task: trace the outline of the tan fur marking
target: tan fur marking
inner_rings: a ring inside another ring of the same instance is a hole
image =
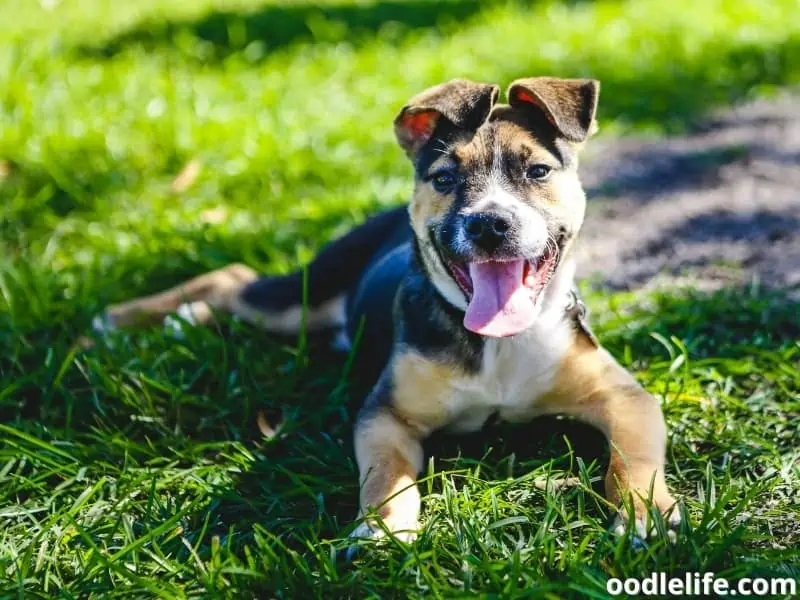
[[[420,495],[415,483],[417,474],[422,467],[423,453],[419,438],[415,431],[402,421],[387,407],[358,421],[355,434],[355,450],[360,472],[361,494],[361,511],[364,515],[371,509],[376,509],[391,531],[416,528],[420,505]]]
[[[578,231],[584,221],[586,206],[586,197],[575,170],[571,169],[561,172],[554,172],[547,183],[546,190],[542,195],[551,205],[550,210],[552,215],[561,222],[569,225],[572,231]]]
[[[552,154],[524,127],[513,122],[503,122],[498,124],[497,131],[498,141],[503,149],[503,152],[511,155],[518,154],[528,154],[528,159],[529,163],[542,163],[549,164],[553,162],[554,158]]]
[[[407,352],[396,357],[392,363],[394,387],[392,407],[394,411],[413,426],[426,433],[445,425],[450,419],[446,403],[453,393],[452,380],[460,375],[460,372],[450,366],[432,361],[414,352]]]
[[[640,497],[648,498],[652,485],[653,501],[662,512],[668,510],[675,502],[669,493],[664,477],[664,467],[666,443],[666,427],[660,407],[655,398],[644,390],[627,371],[620,366],[604,349],[576,343],[564,359],[555,380],[552,391],[539,400],[536,407],[543,413],[557,413],[568,414],[595,426],[605,434],[610,444],[610,462],[605,481],[607,498],[617,505],[628,492],[633,492],[633,501],[637,516],[643,515],[647,507]]]
[[[412,227],[417,235],[423,239],[427,238],[427,230],[428,224],[432,221],[441,219],[449,209],[453,197],[437,193],[432,187],[430,183],[422,182],[418,182],[409,209]]]

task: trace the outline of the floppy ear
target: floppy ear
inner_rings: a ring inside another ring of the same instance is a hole
[[[438,124],[442,118],[457,128],[469,131],[477,130],[486,120],[498,97],[499,87],[494,85],[478,83],[463,79],[456,79],[428,89],[411,99],[401,110],[394,122],[395,133],[399,143],[410,157],[415,156],[424,145],[432,138]]]
[[[599,81],[591,79],[564,79],[549,77],[537,77],[517,80],[510,85],[507,95],[509,103],[516,108],[533,107],[541,111],[550,122],[565,139],[575,142],[583,142],[596,131],[595,114],[598,100],[600,85]]]

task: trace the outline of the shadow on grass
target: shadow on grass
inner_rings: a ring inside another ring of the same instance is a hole
[[[369,39],[379,32],[394,38],[410,30],[435,27],[446,22],[458,22],[471,17],[493,3],[480,0],[447,0],[434,2],[426,0],[383,0],[362,5],[347,3],[338,4],[330,3],[318,4],[303,1],[279,6],[268,5],[252,12],[212,11],[196,19],[169,21],[152,21],[143,23],[113,38],[100,47],[84,47],[83,51],[90,55],[113,56],[134,45],[149,50],[165,46],[182,46],[181,37],[200,40],[205,46],[198,57],[208,62],[222,60],[249,47],[249,58],[258,60],[268,53],[295,43],[309,42],[324,43],[344,41],[356,42]]]
[[[774,285],[786,284],[797,290],[800,268],[791,257],[798,255],[793,239],[800,225],[795,208],[780,210],[755,210],[745,212],[719,209],[686,218],[678,224],[659,232],[657,236],[627,250],[621,255],[623,263],[632,266],[621,273],[614,273],[604,281],[609,288],[629,289],[644,285],[656,275],[668,273],[677,277],[688,270],[702,273],[701,277],[715,272],[728,277],[743,280],[747,277],[739,274],[740,269]]]
[[[746,240],[749,245],[757,246],[776,242],[794,235],[800,226],[800,219],[791,207],[781,211],[758,210],[746,213],[718,210],[694,216],[679,224],[664,231],[659,238],[651,241],[627,255],[627,259],[634,260],[639,256],[650,256],[662,252],[667,248],[681,244],[716,242],[721,243],[725,242],[736,243]],[[698,266],[705,263],[700,258],[700,262],[686,263],[681,266]],[[655,275],[657,272],[647,273],[646,280]],[[724,254],[724,247],[716,251]]]
[[[713,188],[720,183],[722,168],[749,157],[752,149],[747,144],[731,144],[703,149],[670,148],[662,143],[653,146],[638,144],[629,150],[623,148],[618,159],[608,163],[594,165],[601,173],[590,173],[591,178],[586,190],[589,197],[635,196],[638,203],[643,204],[658,199],[663,195],[682,191]],[[601,180],[596,182],[591,179]]]

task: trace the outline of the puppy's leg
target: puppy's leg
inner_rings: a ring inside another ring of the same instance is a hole
[[[231,310],[235,296],[248,284],[256,280],[259,275],[252,269],[244,265],[234,264],[197,277],[163,292],[109,306],[103,314],[95,319],[94,328],[101,330],[144,326],[161,322],[168,315],[176,311],[183,306],[194,313],[193,318],[199,323],[209,322],[211,315],[211,307],[223,310]]]
[[[397,537],[405,541],[412,541],[416,536],[420,506],[420,495],[416,483],[417,473],[422,469],[423,455],[419,432],[401,419],[391,409],[383,407],[360,417],[355,429],[355,452],[360,474],[361,495],[360,500],[362,517],[373,511],[381,518],[385,527]],[[384,532],[375,522],[367,521],[353,532],[353,537],[380,537]]]
[[[559,413],[571,415],[598,428],[606,435],[610,445],[610,463],[605,479],[606,497],[615,505],[622,505],[620,516],[623,520],[633,517],[636,521],[636,528],[643,537],[649,533],[646,524],[647,509],[650,502],[668,517],[670,524],[676,525],[680,518],[675,499],[670,495],[665,478],[666,428],[662,412],[656,399],[648,393],[605,350],[586,344],[574,349],[562,363],[553,392],[543,398],[537,407],[544,413]],[[635,514],[628,515],[625,506],[626,501],[631,503]]]
[[[280,277],[260,277],[248,266],[236,264],[197,277],[166,291],[111,306],[93,321],[94,328],[100,332],[121,328],[155,324],[175,312],[191,322],[202,324],[210,321],[214,310],[228,311],[270,331],[288,334],[298,333],[304,323],[309,331],[342,328],[345,316],[345,299],[377,252],[406,228],[408,219],[406,209],[402,207],[376,215],[349,233],[326,246],[308,267],[307,273],[299,271]]]
[[[359,467],[361,490],[361,516],[367,516],[375,509],[385,528],[401,539],[409,541],[416,537],[420,507],[420,497],[415,478],[422,468],[423,458],[422,440],[451,421],[449,402],[454,392],[452,380],[464,374],[451,365],[438,362],[410,349],[400,346],[395,349],[392,359],[366,401],[357,421],[354,433],[356,456]],[[368,520],[353,532],[353,537],[381,537],[385,532],[379,525]]]

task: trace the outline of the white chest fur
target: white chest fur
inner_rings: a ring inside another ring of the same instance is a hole
[[[481,369],[477,375],[458,378],[453,381],[453,395],[448,401],[447,412],[451,415],[450,430],[461,432],[478,430],[491,415],[496,413],[501,419],[512,422],[529,420],[536,414],[536,400],[551,389],[561,362],[567,351],[572,339],[571,328],[562,311],[553,311],[552,315],[544,314],[532,328],[513,337],[487,340],[484,347]]]

